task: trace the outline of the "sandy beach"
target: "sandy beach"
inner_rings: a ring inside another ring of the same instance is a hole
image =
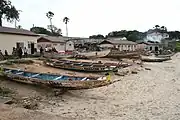
[[[105,87],[98,88],[87,90],[69,91],[65,94],[57,97],[48,95],[48,92],[44,93],[42,89],[41,90],[36,88],[28,87],[23,86],[16,83],[13,85],[7,84],[9,83],[4,81],[0,84],[7,87],[12,88],[19,92],[19,96],[20,95],[24,97],[35,96],[41,96],[42,98],[39,104],[39,109],[35,110],[26,110],[28,109],[14,107],[2,104],[0,104],[0,120],[11,120],[9,119],[18,120],[41,120],[39,119],[47,120],[51,119],[52,120],[179,120],[180,118],[180,56],[180,52],[172,57],[172,60],[160,63],[144,63],[143,69],[136,74],[132,74],[124,77],[119,77],[120,81]],[[146,71],[145,68],[150,68]]]

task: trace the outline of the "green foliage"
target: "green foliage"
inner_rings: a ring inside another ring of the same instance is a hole
[[[54,26],[52,27],[53,29],[53,33],[50,31],[42,27],[33,27],[29,30],[37,34],[45,34],[51,36],[62,36],[61,33],[62,35],[61,30],[62,29],[58,29]],[[50,27],[50,26],[49,25],[49,27]]]
[[[176,42],[176,46],[175,50],[179,52],[180,52],[180,42]]]
[[[178,31],[170,31],[166,33],[170,34],[169,35],[169,38],[172,39],[180,39],[180,32]]]
[[[141,40],[145,37],[146,33],[140,32],[136,30],[132,31],[120,30],[122,31],[115,31],[111,32],[106,36],[109,37],[125,37],[128,39],[126,40],[134,41],[134,42],[138,40]]]
[[[69,21],[69,18],[68,17],[64,17],[63,21],[66,25]]]
[[[7,0],[0,0],[0,26],[2,26],[2,18],[4,18],[9,22],[13,22],[13,20],[19,20],[19,13],[17,9],[11,4],[11,1]]]
[[[52,19],[52,18],[54,15],[54,13],[50,11],[46,13],[46,16],[49,18],[47,19]]]
[[[62,31],[61,33],[62,30],[53,25],[48,25],[48,29],[52,31],[52,33],[51,31],[52,36],[62,36]]]
[[[42,27],[33,27],[29,30],[31,31],[38,34],[43,34],[52,35],[52,33],[46,29]]]
[[[98,35],[94,35],[88,37],[91,39],[104,39],[105,37],[103,35],[99,34]]]

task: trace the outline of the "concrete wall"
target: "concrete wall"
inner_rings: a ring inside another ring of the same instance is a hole
[[[31,49],[29,44],[29,48],[28,45],[28,44],[33,43],[36,45],[33,47],[37,48],[37,41],[38,37],[34,36],[17,35],[13,34],[4,34],[0,33],[0,43],[1,41],[0,45],[0,49],[2,52],[3,54],[6,49],[8,52],[8,54],[12,54],[13,47],[16,47],[16,43],[19,42],[23,44],[23,46],[27,48],[28,50],[28,54],[31,54]]]
[[[106,44],[101,44],[100,47],[105,48],[118,48],[120,52],[121,51],[125,50],[134,51],[137,49],[137,45],[133,44],[124,44],[120,45],[122,44],[118,45]]]
[[[100,47],[105,48],[113,48],[115,46],[111,44],[101,44]]]
[[[66,51],[73,51],[74,49],[74,42],[70,41],[67,41],[66,44]]]
[[[66,51],[64,50],[69,51],[73,51],[74,49],[74,42],[70,41],[65,42],[67,43],[59,43],[45,42],[41,42],[37,43],[38,45],[38,50],[39,50],[41,46],[43,49],[47,47],[51,49],[51,48],[55,47],[55,49],[59,52]]]
[[[162,47],[158,45],[147,45],[147,50],[151,51],[155,51],[156,46],[157,47],[159,51],[161,48],[162,50]]]
[[[145,50],[147,47],[147,45],[143,43],[141,44],[137,44],[137,50]]]

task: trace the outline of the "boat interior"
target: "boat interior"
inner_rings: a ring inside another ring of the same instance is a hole
[[[96,80],[99,78],[95,77],[85,77],[71,76],[61,75],[57,75],[42,73],[36,73],[30,72],[19,70],[4,68],[4,72],[8,74],[19,76],[27,78],[34,78],[42,80],[56,80],[60,81],[67,80],[76,80],[83,81],[87,80],[86,81],[92,80]]]

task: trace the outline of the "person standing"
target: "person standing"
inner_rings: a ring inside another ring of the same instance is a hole
[[[46,46],[45,48],[45,52],[48,52],[48,48]]]
[[[6,49],[5,52],[5,56],[8,57],[8,53]]]
[[[29,51],[27,50],[25,46],[24,50],[24,54],[26,58],[28,54],[27,52]]]
[[[43,56],[43,48],[41,46],[40,51],[40,55]]]
[[[23,53],[22,50],[21,46],[18,50],[18,56],[21,60],[22,56]]]
[[[4,60],[5,59],[3,54],[0,49],[0,60]]]

